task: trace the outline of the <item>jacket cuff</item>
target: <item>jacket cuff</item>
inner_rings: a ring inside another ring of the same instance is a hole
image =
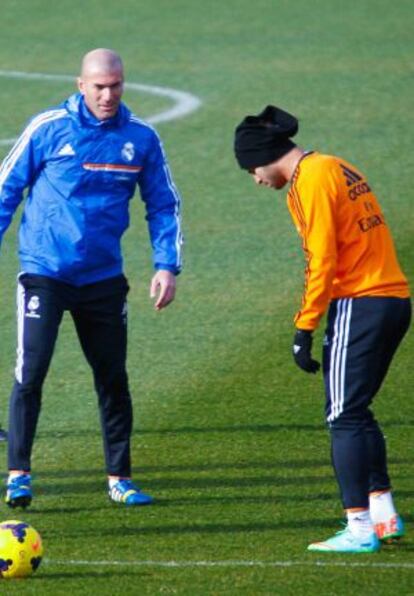
[[[168,265],[159,264],[155,266],[155,270],[158,271],[162,270],[166,270],[172,273],[176,276],[180,274],[181,270],[181,268],[179,268],[169,265]]]

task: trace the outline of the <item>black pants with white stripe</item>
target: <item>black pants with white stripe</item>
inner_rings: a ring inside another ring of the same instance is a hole
[[[329,308],[327,327],[324,342],[323,365],[326,396],[326,416],[331,435],[332,461],[340,489],[344,508],[368,508],[369,492],[391,488],[388,474],[385,441],[381,430],[370,409],[371,402],[381,386],[396,351],[409,326],[411,317],[411,303],[409,299],[386,297],[363,297],[359,298],[333,300]]]
[[[132,426],[132,408],[126,369],[127,324],[126,301],[128,285],[124,275],[85,286],[77,287],[38,275],[24,274],[19,277],[17,297],[18,313],[18,338],[16,379],[10,400],[8,458],[9,469],[31,470],[31,453],[41,406],[42,386],[48,370],[64,311],[70,311],[85,356],[93,371],[96,391],[98,396],[107,473],[113,475],[130,476],[130,438]]]

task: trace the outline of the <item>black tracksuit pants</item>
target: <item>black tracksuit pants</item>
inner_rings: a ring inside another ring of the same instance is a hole
[[[380,388],[396,351],[409,326],[411,317],[411,303],[409,299],[386,297],[364,297],[333,300],[330,306],[324,345],[323,363],[326,398],[326,416],[331,435],[332,461],[340,489],[344,508],[368,508],[369,492],[387,489],[391,486],[388,474],[385,441],[381,430],[370,409],[371,402]]]
[[[47,373],[64,311],[70,311],[85,356],[93,371],[95,386],[98,397],[107,473],[112,475],[131,476],[130,451],[130,438],[132,427],[132,407],[126,370],[127,324],[126,298],[128,291],[127,280],[123,275],[88,285],[77,287],[47,277],[25,273],[20,275],[17,294],[18,335],[16,378],[10,400],[8,458],[9,469],[31,470],[31,453],[41,406],[42,386]]]

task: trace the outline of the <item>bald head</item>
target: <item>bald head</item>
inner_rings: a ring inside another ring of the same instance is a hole
[[[107,74],[116,71],[123,73],[123,66],[121,57],[117,53],[110,49],[98,48],[89,52],[83,57],[81,67],[81,79],[97,73],[102,74]]]
[[[78,86],[80,91],[84,97],[86,105],[95,117],[100,120],[104,120],[115,116],[118,110],[123,91],[123,65],[120,56],[115,52],[111,50],[102,48],[98,48],[87,53],[83,58],[81,68],[81,73],[78,79]]]

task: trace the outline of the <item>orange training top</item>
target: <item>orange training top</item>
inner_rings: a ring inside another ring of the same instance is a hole
[[[344,160],[337,157],[315,152],[303,155],[294,173],[287,199],[288,208],[302,240],[306,259],[305,286],[301,309],[295,316],[295,324],[299,329],[312,330],[316,328],[331,299],[368,296],[409,297],[409,290],[407,280],[400,268],[390,232],[378,202],[362,173]]]

